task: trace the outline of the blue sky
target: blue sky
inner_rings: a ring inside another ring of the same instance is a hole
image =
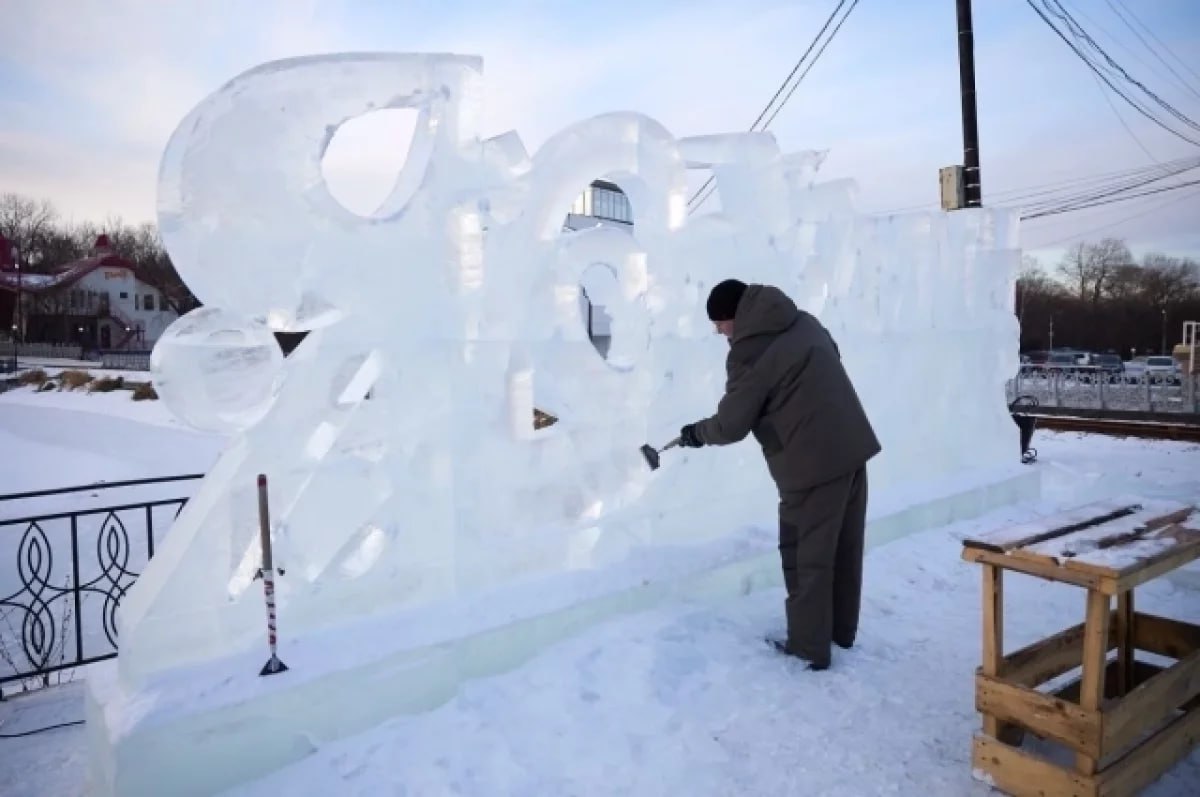
[[[5,0],[0,49],[0,189],[48,198],[70,219],[153,219],[156,173],[162,150],[175,125],[199,100],[233,76],[266,60],[311,53],[368,50],[471,53],[483,56],[487,91],[487,133],[517,129],[530,152],[560,128],[591,115],[616,109],[644,111],[679,136],[747,129],[831,10],[835,0],[504,2],[357,0]],[[858,179],[860,208],[877,211],[937,202],[937,168],[962,161],[956,30],[953,0],[864,0],[771,127],[784,150],[829,148],[823,175]],[[1200,154],[1197,147],[1172,137],[1115,100],[1131,135],[1114,114],[1092,74],[1021,0],[974,0],[984,200],[993,192],[1119,170]],[[1136,253],[1151,249],[1200,257],[1200,188],[1025,223],[1022,244],[1049,264],[1075,239],[1113,234],[1127,238]],[[1122,25],[1105,0],[1071,0],[1065,4],[1129,71],[1187,114],[1200,120],[1200,96],[1186,92]],[[1200,4],[1192,0],[1125,0],[1155,33],[1200,73]],[[383,144],[368,137],[339,168],[367,187]],[[1200,80],[1179,68],[1199,93]]]

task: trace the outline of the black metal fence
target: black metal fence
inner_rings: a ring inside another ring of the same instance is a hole
[[[141,494],[143,498],[110,505],[0,519],[0,629],[0,700],[6,688],[26,689],[50,685],[51,674],[117,656],[116,608],[191,495],[147,498],[146,493],[183,492],[182,486],[204,477],[201,473],[173,477],[136,480],[0,495],[0,517],[7,507],[27,507],[38,499],[53,497],[63,500],[94,497],[112,489]]]

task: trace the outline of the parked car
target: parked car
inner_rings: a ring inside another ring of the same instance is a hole
[[[1049,354],[1045,363],[1045,369],[1049,371],[1066,372],[1074,372],[1079,367],[1078,355],[1073,352],[1053,352]]]
[[[1182,383],[1182,370],[1172,356],[1146,356],[1134,358],[1126,363],[1124,370],[1125,382],[1138,382],[1148,379],[1155,384],[1170,384],[1177,385]]]
[[[1148,356],[1146,360],[1146,372],[1153,382],[1164,382],[1177,385],[1181,383],[1182,372],[1178,364],[1172,356]]]
[[[1090,372],[1094,373],[1110,382],[1120,381],[1123,377],[1124,364],[1119,355],[1108,353],[1110,354],[1089,354],[1086,363]]]

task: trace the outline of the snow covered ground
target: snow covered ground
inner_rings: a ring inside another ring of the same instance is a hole
[[[215,461],[226,441],[223,436],[198,432],[179,423],[158,400],[133,401],[126,390],[90,394],[86,390],[37,392],[29,387],[19,387],[0,395],[0,495],[80,485],[205,472]],[[166,489],[152,487],[122,488],[119,496],[107,491],[6,502],[0,507],[0,518],[80,509],[92,506],[179,496],[178,484]]]
[[[1045,479],[1043,505],[1008,508],[974,522],[925,531],[869,552],[862,626],[856,649],[836,652],[832,670],[814,675],[768,649],[762,636],[782,628],[782,595],[772,590],[718,605],[680,603],[606,623],[558,645],[511,673],[471,683],[446,705],[425,714],[395,719],[367,733],[313,750],[305,760],[232,792],[238,795],[590,795],[687,793],[691,795],[827,794],[984,795],[992,791],[970,778],[970,739],[980,722],[974,711],[972,674],[979,657],[979,570],[959,559],[961,535],[973,528],[1027,517],[1041,509],[1125,493],[1200,501],[1200,446],[1039,432],[1034,437]],[[106,396],[39,396],[16,390],[0,397],[0,445],[16,454],[2,463],[1,482],[8,486],[15,460],[32,463],[43,481],[21,472],[29,488],[208,467],[220,447],[221,439],[191,433],[172,425],[153,401],[112,408],[120,417],[104,421]],[[25,737],[0,739],[0,780],[5,796],[83,794],[86,756],[83,727],[74,725]],[[1008,647],[1012,649],[1083,618],[1081,591],[1014,576],[1006,582]],[[0,702],[0,734],[11,734],[83,718],[82,689],[75,683]],[[1140,590],[1139,609],[1200,621],[1200,568],[1193,567]],[[1200,754],[1194,754],[1146,792],[1157,796],[1193,794],[1200,777]]]

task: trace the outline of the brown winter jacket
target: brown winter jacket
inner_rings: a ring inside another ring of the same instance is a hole
[[[840,352],[827,330],[810,314],[801,310],[778,287],[750,284],[738,304],[727,362],[727,388],[715,415],[696,424],[697,436],[707,445],[725,445],[738,442],[752,432],[762,448],[770,473],[781,493],[801,491],[854,471],[882,450],[850,380],[841,363]]]

